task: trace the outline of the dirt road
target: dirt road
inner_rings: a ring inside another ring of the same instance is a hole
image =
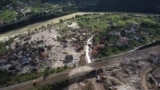
[[[92,40],[94,36],[92,36],[87,40],[87,44],[85,46],[85,52],[86,56],[84,57],[86,57],[86,61],[87,63],[91,63],[92,62],[90,56],[89,52],[90,54],[90,49],[89,44],[93,42],[90,41]]]
[[[149,66],[144,68],[146,69],[144,70],[142,75],[141,78],[141,84],[143,89],[145,90],[149,90],[147,85],[146,78],[147,73],[151,71],[153,69]]]

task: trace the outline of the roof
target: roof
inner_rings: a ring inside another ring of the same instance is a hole
[[[158,84],[159,82],[160,84],[160,69],[158,69],[160,68],[156,69],[151,73],[154,78]]]
[[[99,47],[95,46],[94,45],[93,50],[98,50],[98,48]]]
[[[150,56],[153,57],[159,57],[160,59],[160,53],[151,53]]]
[[[153,54],[152,52],[149,56],[149,58],[153,60],[153,63],[158,64],[159,64],[160,60],[160,53],[158,54],[159,53]]]
[[[23,58],[21,61],[22,64],[25,64],[30,62],[31,60],[28,58]]]
[[[103,49],[105,46],[104,44],[99,44],[95,46],[94,45],[93,50]]]
[[[0,68],[2,70],[7,70],[13,65],[10,64],[6,64],[8,65],[5,65],[1,67]]]
[[[97,47],[102,49],[103,48],[106,46],[103,44],[98,44]]]
[[[1,56],[0,55],[0,60],[2,60],[7,59],[7,56],[5,55]]]
[[[98,55],[98,51],[96,50],[92,50],[91,53],[92,56],[97,56]]]
[[[66,55],[65,58],[64,63],[69,63],[73,61],[73,55]]]
[[[119,39],[119,42],[124,43],[128,43],[128,38],[123,37]]]
[[[120,38],[117,42],[118,46],[120,44],[127,45],[128,43],[128,39],[129,38],[124,37]]]

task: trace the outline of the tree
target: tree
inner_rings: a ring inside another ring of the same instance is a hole
[[[1,55],[5,54],[8,50],[6,47],[6,45],[4,43],[0,42],[0,55]]]
[[[1,77],[0,81],[0,85],[2,85],[6,83],[7,80],[8,82],[9,78],[9,73],[6,71],[0,71],[0,77]]]
[[[59,22],[62,23],[63,23],[63,19],[60,19]]]

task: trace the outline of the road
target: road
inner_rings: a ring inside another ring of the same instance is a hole
[[[86,53],[85,57],[88,64],[91,63],[91,59],[89,54],[90,52],[89,48],[90,49],[89,45],[93,42],[90,40],[92,40],[94,36],[92,36],[87,40],[87,44],[85,46],[85,55]]]
[[[122,82],[116,78],[111,76],[108,76],[107,78],[112,80],[116,82],[121,85],[125,85],[126,84]]]
[[[153,69],[150,67],[145,67],[145,70],[143,70],[143,73],[141,77],[142,80],[141,81],[142,88],[145,90],[149,90],[147,85],[146,78],[147,73],[148,73]]]
[[[156,52],[160,52],[160,45],[153,47],[142,50],[136,51],[129,53],[124,54],[122,55],[109,58],[106,60],[104,60],[100,62],[91,63],[91,64],[85,66],[91,67],[95,69],[97,69],[101,67],[110,67],[114,65],[117,65],[124,61],[126,62],[130,60],[134,61],[136,60],[143,59],[147,59],[149,54],[152,53]],[[40,82],[40,85],[52,84],[57,82],[58,81],[62,80],[66,78],[71,78],[71,76],[69,76],[69,73],[73,70],[69,70],[55,74],[49,75],[44,82],[43,80],[42,82],[42,78],[38,78],[37,81]],[[22,83],[14,85],[8,86],[9,87],[0,88],[0,90],[27,90],[31,88],[32,86],[32,82],[34,80],[32,80],[30,81],[29,81]],[[73,76],[78,76],[76,77],[80,76],[80,74],[76,74]],[[90,70],[89,70],[84,73],[90,72]],[[80,68],[82,67],[77,67]]]

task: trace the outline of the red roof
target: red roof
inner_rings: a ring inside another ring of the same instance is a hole
[[[103,44],[99,44],[96,46],[100,49],[102,49],[106,46]]]
[[[5,55],[1,56],[0,55],[0,60],[3,60],[7,58],[7,56]]]
[[[93,50],[103,49],[105,46],[104,44],[99,44],[95,46],[94,45]]]
[[[98,51],[96,50],[92,50],[91,52],[91,56],[97,56],[98,55]]]
[[[124,37],[122,38],[120,38],[117,43],[120,44],[126,44],[124,45],[128,44],[128,39]]]

